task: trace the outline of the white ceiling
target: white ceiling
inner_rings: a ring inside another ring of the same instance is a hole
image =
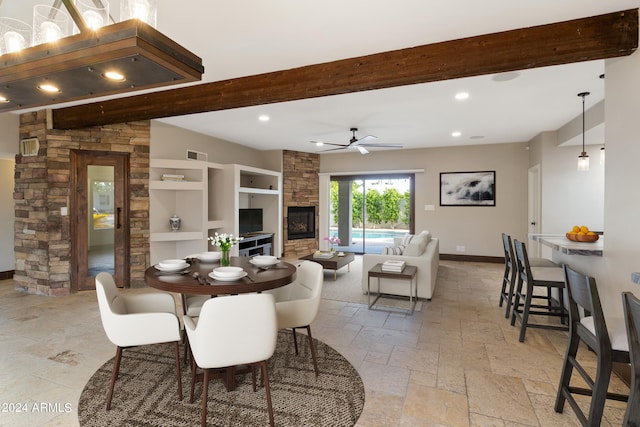
[[[321,2],[306,0],[192,0],[188,1],[158,0],[158,29],[202,58],[205,68],[204,81],[213,81],[280,70],[465,37],[567,20],[640,7],[640,0],[540,0],[533,2],[506,0],[396,0],[325,0]],[[379,143],[400,143],[409,148],[527,141],[542,131],[556,129],[582,113],[582,100],[576,95],[584,90],[592,93],[586,100],[587,109],[604,98],[603,60],[523,71],[515,80],[497,82],[492,75],[352,94],[162,119],[166,123],[259,149],[284,149],[314,152],[318,150],[309,140],[347,143],[351,135],[349,127],[358,127],[358,136],[375,135]],[[24,4],[25,0],[2,0],[0,15],[11,4]],[[456,101],[453,96],[460,91],[470,92],[467,101]],[[111,1],[112,15],[118,20],[118,1]],[[260,114],[268,114],[272,120],[265,123],[257,121]],[[603,143],[595,136],[588,135],[587,144]],[[457,138],[450,136],[455,129],[463,134]]]

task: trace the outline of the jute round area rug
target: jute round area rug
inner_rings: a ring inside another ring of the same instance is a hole
[[[193,404],[189,404],[190,368],[183,364],[182,376],[184,399],[178,401],[173,348],[165,343],[123,350],[120,374],[115,386],[111,409],[106,412],[106,397],[113,367],[113,358],[105,363],[88,381],[79,399],[78,414],[80,426],[192,426],[200,424],[201,383],[196,384]],[[320,375],[315,377],[306,334],[298,334],[299,355],[295,354],[291,332],[280,331],[276,351],[268,364],[275,422],[276,426],[354,426],[362,411],[365,397],[363,382],[355,369],[340,353],[314,338]],[[260,387],[253,393],[250,374],[236,375],[236,390],[228,393],[219,379],[210,380],[207,422],[209,426],[260,426],[269,424],[264,387]]]

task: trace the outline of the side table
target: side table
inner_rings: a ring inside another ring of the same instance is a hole
[[[373,307],[381,296],[385,296],[398,297],[395,295],[380,293],[380,279],[384,278],[388,279],[409,280],[409,296],[410,310],[409,314],[413,314],[418,297],[417,296],[417,267],[406,265],[402,272],[394,272],[382,271],[382,264],[378,263],[368,271],[368,278],[367,289],[369,305],[368,309],[373,309]],[[372,276],[378,279],[377,295],[372,303],[371,299],[371,288],[370,284]]]

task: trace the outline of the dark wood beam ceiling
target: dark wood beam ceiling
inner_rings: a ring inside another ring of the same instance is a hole
[[[116,123],[184,115],[326,96],[519,70],[630,55],[638,47],[638,10],[634,9],[586,18],[460,39],[268,73],[168,90],[53,110],[53,127],[58,129],[79,128]]]

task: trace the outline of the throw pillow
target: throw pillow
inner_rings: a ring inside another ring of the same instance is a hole
[[[411,243],[405,248],[403,254],[407,256],[421,256],[424,251],[427,245],[424,238],[422,236],[418,236],[413,238]]]
[[[406,247],[411,241],[414,235],[407,233],[403,238],[401,244],[399,245]]]
[[[382,249],[382,255],[402,255],[404,247],[402,246],[394,246],[390,247],[386,247]]]

